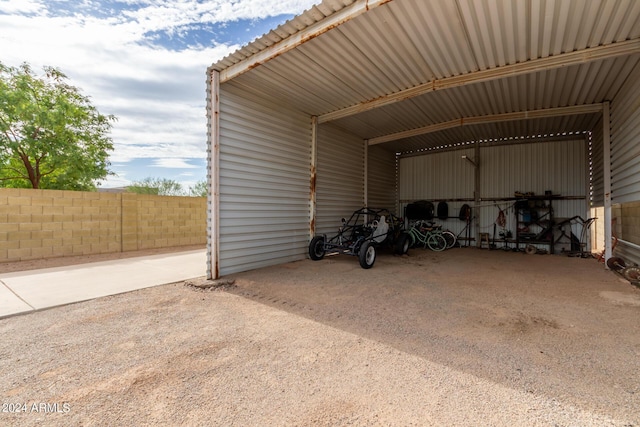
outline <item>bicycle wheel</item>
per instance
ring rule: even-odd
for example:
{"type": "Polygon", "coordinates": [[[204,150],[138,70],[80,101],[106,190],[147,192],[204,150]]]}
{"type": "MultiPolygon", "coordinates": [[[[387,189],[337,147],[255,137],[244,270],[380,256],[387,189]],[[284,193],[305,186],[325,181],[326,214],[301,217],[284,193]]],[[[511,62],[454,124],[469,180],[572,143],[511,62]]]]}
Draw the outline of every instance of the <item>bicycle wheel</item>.
{"type": "Polygon", "coordinates": [[[409,246],[410,248],[414,248],[418,247],[419,243],[421,242],[417,231],[412,229],[408,234],[409,238],[409,246]]]}
{"type": "Polygon", "coordinates": [[[442,251],[447,248],[447,244],[446,240],[442,234],[432,234],[428,237],[427,241],[427,245],[431,250],[436,251],[442,251]]]}
{"type": "Polygon", "coordinates": [[[448,230],[446,230],[442,232],[442,234],[445,238],[447,244],[446,248],[448,249],[454,247],[457,241],[457,238],[455,234],[448,230]]]}

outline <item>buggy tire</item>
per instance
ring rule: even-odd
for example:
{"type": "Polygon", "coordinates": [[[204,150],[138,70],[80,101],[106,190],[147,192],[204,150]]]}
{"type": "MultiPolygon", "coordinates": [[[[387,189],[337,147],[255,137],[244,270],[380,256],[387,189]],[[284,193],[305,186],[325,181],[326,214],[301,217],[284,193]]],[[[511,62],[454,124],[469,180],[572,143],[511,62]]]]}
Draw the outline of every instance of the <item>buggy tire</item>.
{"type": "Polygon", "coordinates": [[[358,255],[360,266],[364,269],[368,269],[372,267],[375,261],[376,257],[376,252],[375,247],[372,243],[367,241],[363,243],[360,247],[358,255]]]}
{"type": "Polygon", "coordinates": [[[396,254],[403,255],[407,253],[409,248],[411,244],[411,240],[410,235],[404,232],[402,232],[398,237],[398,238],[395,245],[395,250],[396,254]]]}
{"type": "Polygon", "coordinates": [[[310,259],[316,261],[323,259],[326,253],[324,245],[324,236],[315,236],[311,241],[309,245],[309,251],[308,249],[310,259]]]}

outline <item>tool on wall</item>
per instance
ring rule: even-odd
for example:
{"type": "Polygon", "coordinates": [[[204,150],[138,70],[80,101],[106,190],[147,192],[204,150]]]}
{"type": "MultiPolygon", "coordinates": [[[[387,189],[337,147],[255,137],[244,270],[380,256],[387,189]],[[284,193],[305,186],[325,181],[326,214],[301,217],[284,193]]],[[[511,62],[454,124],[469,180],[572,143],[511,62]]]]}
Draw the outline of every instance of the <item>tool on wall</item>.
{"type": "Polygon", "coordinates": [[[471,228],[470,226],[472,218],[472,212],[471,207],[467,204],[463,204],[460,209],[459,215],[459,219],[465,221],[466,224],[462,231],[457,235],[459,240],[459,236],[465,233],[466,247],[470,246],[471,234],[471,228]]]}

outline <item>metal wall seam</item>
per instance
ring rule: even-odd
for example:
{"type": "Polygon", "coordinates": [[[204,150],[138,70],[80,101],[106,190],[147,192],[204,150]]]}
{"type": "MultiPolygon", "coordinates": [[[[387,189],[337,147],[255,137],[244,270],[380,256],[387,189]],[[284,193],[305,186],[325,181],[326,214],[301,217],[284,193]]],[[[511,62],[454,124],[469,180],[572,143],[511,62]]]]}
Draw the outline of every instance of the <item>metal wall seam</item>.
{"type": "Polygon", "coordinates": [[[309,235],[309,194],[311,151],[311,121],[308,115],[289,110],[261,98],[234,83],[221,84],[220,97],[220,157],[218,170],[220,186],[219,226],[220,230],[219,259],[220,276],[228,274],[305,258],[309,235]]]}
{"type": "Polygon", "coordinates": [[[316,234],[336,234],[342,216],[348,218],[352,212],[363,206],[365,198],[364,191],[364,145],[363,140],[330,125],[318,125],[316,198],[317,202],[316,219],[316,234]]]}

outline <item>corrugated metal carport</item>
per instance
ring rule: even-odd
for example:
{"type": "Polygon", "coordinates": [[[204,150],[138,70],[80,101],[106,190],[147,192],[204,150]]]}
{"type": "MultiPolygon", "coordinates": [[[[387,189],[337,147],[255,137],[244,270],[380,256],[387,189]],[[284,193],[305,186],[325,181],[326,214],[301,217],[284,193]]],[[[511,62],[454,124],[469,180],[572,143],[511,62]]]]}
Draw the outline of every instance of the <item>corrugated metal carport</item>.
{"type": "MultiPolygon", "coordinates": [[[[366,204],[398,210],[402,206],[398,167],[412,156],[463,150],[488,170],[491,161],[485,148],[557,141],[583,141],[577,145],[585,176],[562,178],[583,182],[585,202],[603,208],[606,255],[611,256],[611,214],[613,205],[620,221],[618,232],[623,238],[617,249],[640,261],[640,232],[624,221],[640,198],[640,2],[632,0],[435,0],[352,1],[326,0],[213,65],[208,70],[209,163],[210,179],[209,276],[214,278],[231,273],[305,258],[311,234],[334,231],[337,219],[366,204]]],[[[472,170],[475,202],[481,202],[480,181],[490,186],[497,181],[472,170]]],[[[449,159],[451,170],[461,164],[459,153],[449,159]]],[[[513,154],[498,150],[501,159],[509,160],[513,154]]],[[[478,227],[488,221],[478,217],[478,227]]]]}

